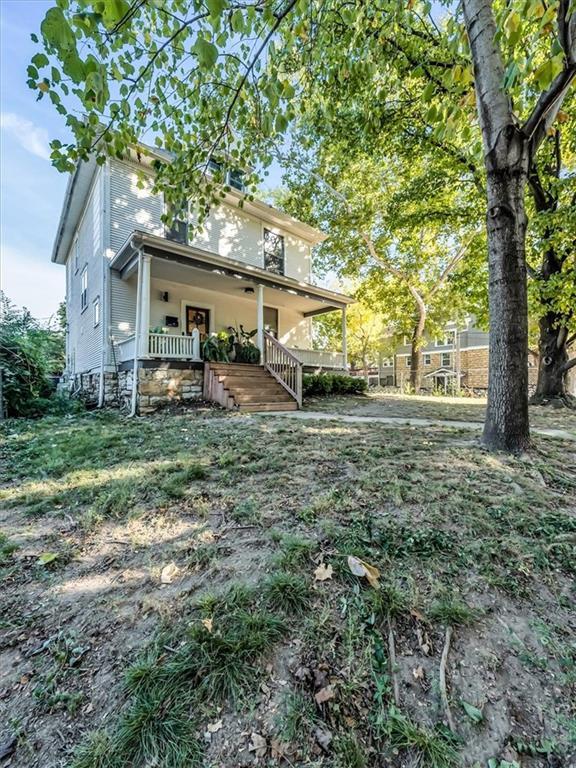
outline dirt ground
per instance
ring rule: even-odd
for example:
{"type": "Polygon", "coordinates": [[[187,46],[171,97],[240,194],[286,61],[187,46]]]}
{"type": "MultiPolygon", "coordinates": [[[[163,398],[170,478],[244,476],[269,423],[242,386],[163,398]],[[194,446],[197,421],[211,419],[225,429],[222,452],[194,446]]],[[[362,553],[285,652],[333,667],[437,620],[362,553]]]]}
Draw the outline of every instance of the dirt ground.
{"type": "MultiPolygon", "coordinates": [[[[328,422],[295,422],[201,411],[129,420],[111,412],[6,424],[1,438],[0,538],[0,765],[12,768],[153,768],[264,766],[329,766],[335,768],[488,766],[497,768],[576,765],[576,620],[574,583],[576,530],[576,445],[537,437],[533,453],[515,458],[485,453],[471,433],[447,428],[416,429],[328,422]]],[[[329,407],[398,408],[400,403],[381,397],[329,407]]]]}

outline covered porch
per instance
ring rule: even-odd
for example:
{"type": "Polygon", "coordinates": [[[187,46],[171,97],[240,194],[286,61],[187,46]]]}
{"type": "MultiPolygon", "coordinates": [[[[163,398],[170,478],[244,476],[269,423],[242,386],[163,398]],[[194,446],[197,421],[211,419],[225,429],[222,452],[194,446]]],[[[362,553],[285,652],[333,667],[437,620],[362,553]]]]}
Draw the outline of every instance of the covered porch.
{"type": "Polygon", "coordinates": [[[265,361],[265,334],[272,337],[307,369],[347,370],[346,335],[346,306],[353,301],[349,297],[247,264],[149,234],[135,232],[116,255],[110,265],[116,276],[116,292],[123,295],[126,306],[132,306],[132,316],[113,330],[119,362],[124,363],[135,359],[201,361],[201,342],[211,334],[242,326],[248,331],[256,330],[254,341],[265,361]],[[341,314],[342,342],[340,350],[316,350],[312,344],[312,317],[334,310],[341,314]]]}

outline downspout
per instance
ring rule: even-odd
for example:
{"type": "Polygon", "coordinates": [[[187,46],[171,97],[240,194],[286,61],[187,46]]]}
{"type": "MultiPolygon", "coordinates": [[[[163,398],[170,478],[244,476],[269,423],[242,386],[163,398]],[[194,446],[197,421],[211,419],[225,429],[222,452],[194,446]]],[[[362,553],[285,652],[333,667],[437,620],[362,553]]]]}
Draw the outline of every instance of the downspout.
{"type": "Polygon", "coordinates": [[[137,410],[138,380],[138,364],[141,318],[142,281],[142,251],[138,248],[137,287],[136,314],[135,323],[133,374],[130,417],[136,416],[137,410]]]}

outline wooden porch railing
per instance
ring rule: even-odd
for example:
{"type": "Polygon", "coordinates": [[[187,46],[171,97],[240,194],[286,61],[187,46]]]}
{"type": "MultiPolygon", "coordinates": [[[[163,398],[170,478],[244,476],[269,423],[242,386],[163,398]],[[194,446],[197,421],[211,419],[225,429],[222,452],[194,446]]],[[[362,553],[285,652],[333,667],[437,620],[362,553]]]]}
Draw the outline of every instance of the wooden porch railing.
{"type": "Polygon", "coordinates": [[[300,408],[302,404],[302,364],[298,358],[272,335],[264,330],[264,347],[263,362],[265,367],[272,375],[295,399],[300,408]]]}
{"type": "Polygon", "coordinates": [[[330,350],[317,350],[293,348],[289,348],[289,351],[305,366],[313,368],[324,368],[340,370],[345,370],[344,353],[330,350]]]}
{"type": "Polygon", "coordinates": [[[186,359],[200,360],[200,342],[199,331],[195,328],[189,336],[176,335],[153,333],[148,333],[148,353],[150,357],[163,358],[186,359]]]}
{"type": "Polygon", "coordinates": [[[135,350],[136,346],[135,341],[135,336],[133,335],[116,343],[116,345],[118,356],[118,362],[125,362],[134,359],[135,350]]]}

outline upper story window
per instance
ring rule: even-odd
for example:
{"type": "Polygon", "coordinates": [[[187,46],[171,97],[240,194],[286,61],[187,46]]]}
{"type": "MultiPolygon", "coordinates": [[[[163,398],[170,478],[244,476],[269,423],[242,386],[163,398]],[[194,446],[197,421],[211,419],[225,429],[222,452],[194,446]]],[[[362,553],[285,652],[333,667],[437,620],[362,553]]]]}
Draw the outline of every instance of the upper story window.
{"type": "Polygon", "coordinates": [[[84,267],[81,277],[81,284],[80,303],[81,311],[85,310],[87,306],[88,300],[87,298],[88,294],[88,280],[87,267],[84,267]]]}
{"type": "Polygon", "coordinates": [[[269,271],[282,275],[285,273],[285,264],[284,237],[264,228],[264,268],[269,271]]]}
{"type": "Polygon", "coordinates": [[[431,355],[429,354],[424,354],[423,357],[423,362],[425,366],[427,366],[431,365],[431,355]]]}
{"type": "Polygon", "coordinates": [[[240,191],[244,191],[244,173],[239,170],[233,170],[225,171],[222,164],[216,160],[210,159],[208,163],[208,167],[211,172],[216,178],[216,180],[233,188],[240,191]]]}
{"type": "Polygon", "coordinates": [[[441,363],[442,367],[450,367],[451,365],[451,353],[447,352],[449,353],[442,353],[441,363]]]}
{"type": "Polygon", "coordinates": [[[455,331],[447,331],[443,337],[436,339],[435,344],[437,346],[453,346],[455,342],[455,331]]]}
{"type": "Polygon", "coordinates": [[[411,357],[409,356],[407,356],[406,359],[406,367],[411,367],[412,361],[411,357]]]}
{"type": "Polygon", "coordinates": [[[100,298],[101,297],[97,296],[93,303],[93,323],[94,327],[98,326],[100,322],[100,298]]]}
{"type": "Polygon", "coordinates": [[[231,170],[228,175],[228,182],[229,186],[239,191],[244,191],[244,172],[236,170],[231,170]]]}
{"type": "Polygon", "coordinates": [[[184,244],[187,244],[188,238],[188,223],[187,219],[188,213],[188,205],[186,201],[182,201],[178,208],[167,208],[167,214],[170,221],[165,227],[165,237],[170,240],[184,244]]]}

